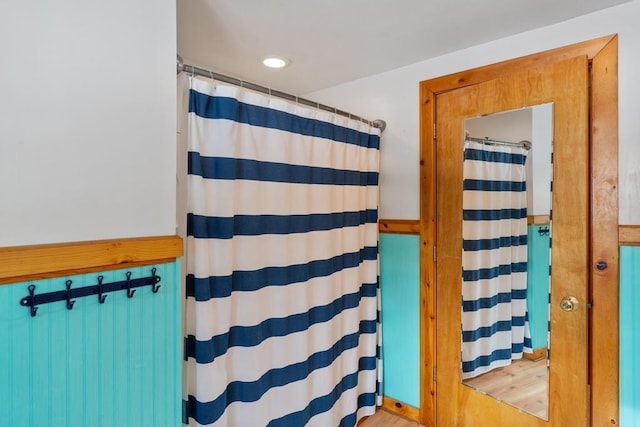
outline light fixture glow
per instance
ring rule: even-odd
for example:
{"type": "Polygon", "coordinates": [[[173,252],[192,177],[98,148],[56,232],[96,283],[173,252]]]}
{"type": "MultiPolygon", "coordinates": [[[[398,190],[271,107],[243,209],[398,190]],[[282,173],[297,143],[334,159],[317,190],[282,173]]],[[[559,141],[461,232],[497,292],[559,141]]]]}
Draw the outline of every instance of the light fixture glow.
{"type": "Polygon", "coordinates": [[[282,68],[288,65],[290,63],[289,62],[281,58],[277,57],[268,57],[263,60],[263,64],[266,66],[270,68],[282,68]]]}

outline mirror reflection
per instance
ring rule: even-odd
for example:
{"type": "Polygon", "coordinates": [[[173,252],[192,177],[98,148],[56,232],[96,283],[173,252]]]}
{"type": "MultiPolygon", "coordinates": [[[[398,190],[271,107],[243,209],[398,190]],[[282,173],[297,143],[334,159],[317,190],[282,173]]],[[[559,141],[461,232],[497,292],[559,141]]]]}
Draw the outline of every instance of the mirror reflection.
{"type": "Polygon", "coordinates": [[[543,419],[548,419],[548,369],[550,268],[553,110],[551,103],[464,120],[463,213],[461,355],[461,377],[464,384],[543,419]]]}

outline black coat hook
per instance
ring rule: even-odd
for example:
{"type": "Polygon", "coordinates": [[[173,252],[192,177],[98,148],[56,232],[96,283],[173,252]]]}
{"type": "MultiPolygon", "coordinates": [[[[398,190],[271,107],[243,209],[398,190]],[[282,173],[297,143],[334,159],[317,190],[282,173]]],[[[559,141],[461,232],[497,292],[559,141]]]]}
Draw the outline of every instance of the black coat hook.
{"type": "Polygon", "coordinates": [[[101,305],[105,302],[107,295],[103,295],[103,287],[102,282],[104,278],[101,274],[97,279],[98,281],[97,289],[98,295],[98,300],[101,305]]]}
{"type": "Polygon", "coordinates": [[[126,280],[122,280],[109,283],[104,283],[104,276],[100,275],[97,278],[97,285],[93,284],[72,288],[72,279],[66,280],[66,290],[55,290],[51,292],[40,293],[36,295],[36,284],[30,284],[27,288],[29,293],[19,300],[20,306],[29,307],[30,311],[31,317],[35,317],[40,305],[61,301],[66,302],[67,309],[71,310],[78,298],[97,295],[99,303],[103,304],[106,299],[108,293],[112,292],[121,291],[126,289],[128,298],[132,298],[137,287],[151,286],[154,293],[157,293],[160,287],[161,276],[157,275],[157,268],[151,268],[152,276],[143,277],[132,279],[132,272],[126,272],[126,280]]]}
{"type": "Polygon", "coordinates": [[[74,303],[75,305],[75,300],[71,302],[71,287],[72,281],[67,279],[66,284],[66,306],[68,310],[72,310],[74,303]]]}
{"type": "Polygon", "coordinates": [[[152,291],[153,293],[157,293],[158,292],[161,285],[156,285],[159,281],[160,283],[160,277],[155,275],[157,270],[155,267],[151,269],[152,275],[152,291]]]}
{"type": "Polygon", "coordinates": [[[127,291],[127,294],[128,298],[132,298],[136,291],[131,289],[131,284],[130,280],[131,276],[131,272],[127,272],[126,275],[127,280],[126,281],[125,287],[127,291]]]}
{"type": "Polygon", "coordinates": [[[35,306],[35,285],[32,284],[28,286],[29,296],[30,296],[28,305],[30,308],[30,312],[32,317],[35,317],[38,309],[39,308],[35,306]]]}

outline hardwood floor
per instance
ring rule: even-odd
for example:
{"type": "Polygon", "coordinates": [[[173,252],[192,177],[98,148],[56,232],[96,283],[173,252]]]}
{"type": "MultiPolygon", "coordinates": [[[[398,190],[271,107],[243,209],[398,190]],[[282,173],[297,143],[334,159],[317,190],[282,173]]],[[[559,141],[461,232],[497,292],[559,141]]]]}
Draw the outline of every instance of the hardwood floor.
{"type": "MultiPolygon", "coordinates": [[[[548,378],[547,359],[534,361],[522,359],[513,362],[510,366],[499,368],[475,378],[465,380],[466,384],[475,388],[504,402],[517,407],[546,420],[548,411],[548,378]]],[[[383,409],[378,409],[374,415],[359,422],[358,427],[425,427],[416,422],[391,413],[383,409]]]]}
{"type": "Polygon", "coordinates": [[[509,366],[496,369],[472,379],[465,380],[465,384],[515,407],[544,419],[548,418],[548,371],[546,358],[536,361],[522,359],[515,361],[509,366]]]}
{"type": "Polygon", "coordinates": [[[383,409],[378,409],[375,414],[361,421],[358,425],[358,427],[424,427],[423,425],[411,420],[409,420],[391,413],[383,409]]]}

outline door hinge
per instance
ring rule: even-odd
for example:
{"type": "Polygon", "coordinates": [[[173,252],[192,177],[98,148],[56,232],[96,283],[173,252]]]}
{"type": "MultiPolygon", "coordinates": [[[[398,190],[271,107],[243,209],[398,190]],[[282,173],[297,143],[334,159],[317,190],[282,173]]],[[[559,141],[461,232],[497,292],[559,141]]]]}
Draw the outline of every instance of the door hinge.
{"type": "Polygon", "coordinates": [[[434,365],[433,370],[433,382],[436,383],[436,368],[434,365]]]}
{"type": "Polygon", "coordinates": [[[433,139],[436,140],[437,138],[437,126],[435,122],[433,124],[433,139]]]}
{"type": "Polygon", "coordinates": [[[435,244],[433,247],[433,262],[436,263],[437,261],[437,250],[435,244]]]}

